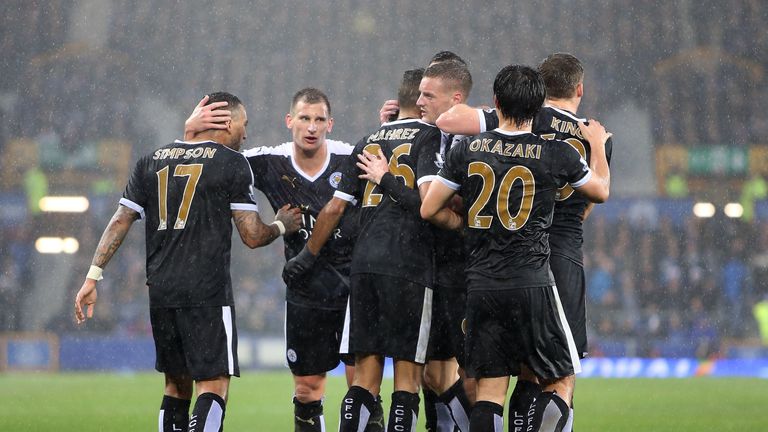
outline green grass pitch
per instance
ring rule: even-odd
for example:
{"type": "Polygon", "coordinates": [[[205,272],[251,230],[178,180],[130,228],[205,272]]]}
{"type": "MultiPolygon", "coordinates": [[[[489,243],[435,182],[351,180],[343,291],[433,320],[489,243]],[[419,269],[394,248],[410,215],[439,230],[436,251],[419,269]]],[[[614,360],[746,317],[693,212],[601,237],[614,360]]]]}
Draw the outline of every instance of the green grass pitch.
{"type": "MultiPolygon", "coordinates": [[[[768,381],[757,379],[733,379],[694,378],[688,379],[577,379],[576,402],[576,431],[727,431],[768,430],[768,381]]],[[[121,374],[73,373],[24,373],[20,374],[0,374],[0,431],[110,431],[157,431],[157,417],[163,385],[162,375],[157,373],[121,374]]],[[[261,372],[245,371],[242,378],[233,380],[226,416],[225,431],[292,431],[292,379],[287,371],[261,372]]],[[[345,383],[342,377],[330,377],[325,405],[327,431],[337,430],[339,402],[345,391],[345,383]]],[[[385,404],[391,391],[391,379],[383,385],[385,404]]],[[[418,430],[423,430],[423,417],[418,430]]]]}

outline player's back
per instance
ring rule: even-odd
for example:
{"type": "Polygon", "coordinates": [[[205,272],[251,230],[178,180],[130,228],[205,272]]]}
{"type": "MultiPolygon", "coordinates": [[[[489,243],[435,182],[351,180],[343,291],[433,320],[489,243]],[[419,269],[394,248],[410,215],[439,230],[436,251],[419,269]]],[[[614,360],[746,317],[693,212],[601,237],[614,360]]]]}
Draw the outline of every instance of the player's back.
{"type": "MultiPolygon", "coordinates": [[[[342,192],[351,188],[360,202],[360,231],[353,256],[352,273],[368,273],[383,274],[411,280],[432,287],[433,268],[432,257],[433,234],[429,224],[420,218],[418,211],[406,208],[373,183],[357,181],[356,185],[339,186],[342,192]]],[[[384,124],[381,128],[358,142],[349,162],[354,162],[363,150],[373,154],[382,154],[389,162],[389,171],[409,188],[418,190],[420,183],[431,181],[438,170],[436,163],[440,142],[440,132],[433,126],[418,120],[405,119],[384,124]]],[[[358,172],[356,166],[351,173],[343,172],[342,185],[348,180],[353,182],[358,172]]]]}
{"type": "MultiPolygon", "coordinates": [[[[583,216],[590,200],[576,192],[569,184],[558,189],[554,214],[550,231],[550,246],[552,254],[564,256],[581,264],[582,261],[583,227],[583,216]]],[[[586,161],[590,161],[591,149],[590,144],[583,136],[577,122],[586,122],[586,119],[578,117],[569,111],[546,105],[539,112],[533,123],[533,133],[549,140],[555,139],[564,141],[579,152],[586,161]]],[[[605,146],[606,156],[610,162],[612,146],[610,138],[605,146]]]]}
{"type": "Polygon", "coordinates": [[[229,271],[232,227],[232,210],[257,210],[251,194],[253,178],[246,159],[239,153],[212,141],[192,143],[177,141],[141,158],[136,165],[121,203],[142,213],[146,224],[147,274],[151,306],[175,307],[188,306],[215,306],[232,305],[233,301],[229,271]]]}
{"type": "Polygon", "coordinates": [[[581,177],[577,170],[589,171],[585,164],[577,166],[579,156],[564,143],[559,141],[549,142],[529,132],[509,132],[496,129],[479,135],[454,147],[449,153],[443,177],[458,180],[466,212],[465,247],[468,256],[467,275],[471,286],[484,286],[489,289],[521,288],[553,284],[548,264],[549,248],[547,231],[551,223],[556,189],[570,179],[581,177]]]}

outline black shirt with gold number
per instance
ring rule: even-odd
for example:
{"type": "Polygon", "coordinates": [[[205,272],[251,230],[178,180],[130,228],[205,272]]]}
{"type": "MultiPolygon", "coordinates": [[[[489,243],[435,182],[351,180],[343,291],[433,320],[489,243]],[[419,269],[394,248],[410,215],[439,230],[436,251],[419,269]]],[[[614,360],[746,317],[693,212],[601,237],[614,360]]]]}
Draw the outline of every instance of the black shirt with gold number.
{"type": "Polygon", "coordinates": [[[151,307],[168,307],[233,306],[233,297],[230,273],[230,256],[232,232],[232,210],[258,211],[252,192],[253,177],[247,161],[243,155],[215,142],[188,143],[177,141],[141,158],[135,166],[120,203],[140,213],[145,220],[147,282],[151,307]]]}
{"type": "Polygon", "coordinates": [[[358,155],[364,150],[374,154],[382,154],[389,162],[389,171],[409,188],[417,190],[422,183],[433,180],[438,170],[438,156],[440,145],[440,132],[435,126],[416,120],[405,119],[383,124],[379,129],[357,143],[342,171],[342,181],[335,196],[351,202],[359,201],[361,206],[360,233],[353,253],[352,274],[367,273],[388,275],[404,279],[429,287],[433,287],[433,231],[430,225],[421,218],[418,211],[401,205],[374,183],[358,180],[359,170],[356,165],[358,155]]]}
{"type": "Polygon", "coordinates": [[[449,152],[437,179],[455,190],[459,190],[464,202],[466,221],[464,243],[468,259],[467,274],[470,289],[509,289],[551,285],[555,284],[548,266],[549,246],[547,232],[551,223],[557,189],[568,183],[579,186],[589,180],[591,173],[584,159],[569,145],[561,141],[548,141],[528,132],[508,132],[496,129],[455,145],[449,152]]]}

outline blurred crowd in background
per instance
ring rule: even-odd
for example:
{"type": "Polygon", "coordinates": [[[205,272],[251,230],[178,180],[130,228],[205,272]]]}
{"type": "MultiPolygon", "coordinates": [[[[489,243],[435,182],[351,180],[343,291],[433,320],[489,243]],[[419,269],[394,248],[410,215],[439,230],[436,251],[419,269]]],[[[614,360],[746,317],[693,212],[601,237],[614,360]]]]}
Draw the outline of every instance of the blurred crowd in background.
{"type": "MultiPolygon", "coordinates": [[[[81,243],[72,265],[75,271],[55,289],[67,291],[67,302],[44,329],[63,333],[74,330],[69,299],[81,283],[99,235],[115,208],[132,163],[142,153],[163,143],[160,137],[170,129],[180,139],[183,119],[206,91],[225,89],[239,95],[249,108],[249,145],[276,145],[290,138],[282,122],[292,94],[301,87],[316,86],[329,93],[336,123],[332,138],[352,142],[377,125],[379,104],[394,96],[402,70],[421,66],[438,50],[451,49],[467,59],[476,81],[471,103],[490,104],[492,76],[507,63],[536,64],[553,50],[574,53],[587,68],[585,97],[581,110],[600,118],[630,101],[649,113],[653,146],[761,145],[768,134],[768,118],[760,105],[768,96],[764,69],[768,66],[768,33],[764,29],[768,4],[759,0],[650,2],[588,0],[580,1],[555,0],[541,4],[495,0],[481,4],[487,13],[467,2],[401,1],[367,6],[351,0],[335,1],[332,7],[295,2],[229,0],[212,4],[198,0],[171,2],[114,0],[101,4],[103,24],[88,28],[73,19],[88,2],[8,0],[0,4],[0,165],[2,194],[78,193],[101,197],[108,205],[95,206],[75,221],[72,234],[81,243]],[[178,124],[163,124],[157,113],[172,113],[178,124]],[[449,26],[426,26],[424,16],[453,24],[449,26]],[[451,19],[460,13],[468,19],[451,19]]],[[[768,296],[768,230],[760,220],[687,218],[681,225],[663,219],[640,223],[629,219],[607,222],[597,208],[586,226],[585,254],[591,339],[596,354],[717,356],[728,342],[759,337],[752,309],[768,296]]],[[[279,276],[284,260],[280,243],[258,251],[245,251],[235,242],[232,266],[240,331],[277,336],[282,335],[284,286],[279,276]]],[[[105,272],[92,331],[144,335],[149,332],[144,266],[143,225],[138,224],[105,272]]],[[[41,227],[49,223],[30,200],[28,217],[0,220],[0,331],[25,330],[17,313],[33,289],[36,250],[34,244],[41,227]]],[[[613,158],[623,157],[620,144],[613,158]]]]}

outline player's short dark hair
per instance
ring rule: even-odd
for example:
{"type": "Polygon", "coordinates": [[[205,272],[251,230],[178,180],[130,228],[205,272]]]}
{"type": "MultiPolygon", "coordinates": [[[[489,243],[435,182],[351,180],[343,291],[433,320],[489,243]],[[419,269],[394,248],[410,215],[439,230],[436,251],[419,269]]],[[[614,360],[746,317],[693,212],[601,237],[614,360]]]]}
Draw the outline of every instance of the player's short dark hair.
{"type": "Polygon", "coordinates": [[[466,97],[469,96],[473,83],[471,74],[466,65],[455,61],[444,61],[446,62],[435,63],[429,66],[424,73],[424,77],[435,78],[439,78],[453,89],[461,91],[466,97]]]}
{"type": "Polygon", "coordinates": [[[468,66],[467,62],[462,58],[458,55],[451,51],[444,50],[446,51],[441,51],[435,54],[430,60],[428,64],[438,63],[442,62],[451,61],[455,61],[464,65],[464,66],[468,66]]]}
{"type": "Polygon", "coordinates": [[[570,98],[574,96],[578,85],[583,80],[584,70],[582,64],[575,56],[567,53],[554,53],[547,57],[540,65],[538,69],[544,81],[546,88],[548,97],[558,99],[570,98]]]}
{"type": "Polygon", "coordinates": [[[224,92],[214,92],[209,94],[208,95],[208,100],[206,106],[216,102],[227,102],[228,104],[223,107],[213,109],[216,110],[229,110],[233,118],[234,118],[240,115],[240,111],[237,109],[245,106],[240,99],[236,96],[230,93],[224,92]]]}
{"type": "Polygon", "coordinates": [[[295,93],[292,99],[290,110],[292,114],[298,102],[302,101],[308,104],[324,103],[328,111],[328,115],[331,116],[331,105],[326,94],[317,88],[308,87],[300,90],[295,93]]]}
{"type": "Polygon", "coordinates": [[[520,127],[528,121],[532,121],[544,103],[546,92],[544,82],[539,72],[530,67],[521,65],[508,65],[498,73],[494,81],[493,88],[498,107],[505,118],[514,120],[516,126],[520,127]]]}
{"type": "Polygon", "coordinates": [[[416,103],[420,95],[419,86],[424,73],[424,68],[416,68],[418,69],[407,70],[404,72],[398,92],[398,103],[401,109],[411,109],[416,107],[416,103]]]}

